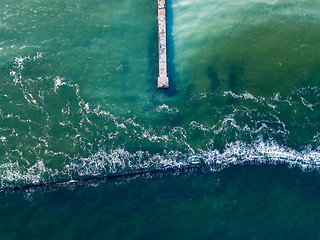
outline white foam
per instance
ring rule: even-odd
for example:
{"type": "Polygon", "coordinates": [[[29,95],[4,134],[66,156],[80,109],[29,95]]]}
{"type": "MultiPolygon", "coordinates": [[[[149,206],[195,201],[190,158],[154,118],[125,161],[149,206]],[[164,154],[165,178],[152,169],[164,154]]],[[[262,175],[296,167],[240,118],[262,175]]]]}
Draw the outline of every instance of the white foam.
{"type": "Polygon", "coordinates": [[[54,81],[54,91],[57,92],[57,91],[61,86],[66,85],[66,81],[65,83],[64,78],[58,76],[53,79],[54,81]]]}
{"type": "Polygon", "coordinates": [[[146,151],[139,151],[132,153],[120,148],[109,152],[100,151],[93,155],[87,158],[74,159],[60,171],[54,170],[46,167],[44,162],[40,161],[27,169],[21,166],[17,163],[6,163],[0,165],[1,188],[29,185],[36,185],[55,181],[55,179],[63,179],[70,182],[82,178],[90,178],[114,175],[120,175],[128,173],[136,173],[167,169],[182,169],[188,167],[205,167],[211,172],[220,171],[225,168],[233,165],[256,164],[271,164],[273,165],[284,164],[290,167],[297,167],[305,171],[320,171],[320,149],[311,149],[308,145],[301,152],[281,145],[274,141],[268,141],[258,140],[251,144],[245,143],[240,141],[227,144],[225,150],[221,152],[217,150],[208,150],[193,154],[185,154],[178,151],[171,151],[152,155],[146,151]]]}

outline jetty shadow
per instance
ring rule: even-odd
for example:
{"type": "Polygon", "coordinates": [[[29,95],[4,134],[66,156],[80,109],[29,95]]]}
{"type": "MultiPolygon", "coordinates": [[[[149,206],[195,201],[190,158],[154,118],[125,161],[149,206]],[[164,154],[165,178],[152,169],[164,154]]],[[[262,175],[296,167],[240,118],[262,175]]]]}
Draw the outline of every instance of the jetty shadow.
{"type": "Polygon", "coordinates": [[[167,19],[167,47],[168,67],[168,75],[169,79],[170,87],[165,93],[171,96],[178,94],[177,85],[176,78],[177,80],[177,75],[175,69],[175,50],[173,32],[173,19],[174,15],[172,5],[172,1],[174,0],[168,0],[166,1],[167,19]]]}

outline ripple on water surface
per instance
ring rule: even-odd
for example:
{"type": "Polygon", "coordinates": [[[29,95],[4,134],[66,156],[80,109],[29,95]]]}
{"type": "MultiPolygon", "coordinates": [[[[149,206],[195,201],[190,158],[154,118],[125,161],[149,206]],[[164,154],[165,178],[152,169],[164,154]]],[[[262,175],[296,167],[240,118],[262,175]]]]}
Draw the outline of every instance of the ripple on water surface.
{"type": "Polygon", "coordinates": [[[207,0],[199,2],[188,0],[168,1],[168,18],[169,76],[172,82],[172,90],[159,92],[156,88],[157,68],[157,3],[143,0],[100,1],[37,1],[19,2],[11,0],[0,4],[0,50],[2,58],[0,65],[0,179],[2,188],[136,172],[194,166],[211,171],[219,170],[231,165],[250,163],[284,163],[290,166],[297,166],[305,170],[318,170],[319,148],[319,60],[319,3],[315,1],[263,1],[251,0],[241,1],[207,0]]]}

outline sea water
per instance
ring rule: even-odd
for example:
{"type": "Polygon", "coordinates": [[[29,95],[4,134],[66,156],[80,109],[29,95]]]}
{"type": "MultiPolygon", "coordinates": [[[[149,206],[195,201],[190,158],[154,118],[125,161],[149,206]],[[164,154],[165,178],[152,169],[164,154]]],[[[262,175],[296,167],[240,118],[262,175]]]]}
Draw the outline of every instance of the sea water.
{"type": "Polygon", "coordinates": [[[318,238],[316,228],[310,225],[317,222],[318,176],[320,161],[320,90],[319,86],[320,68],[320,2],[311,0],[216,0],[171,0],[167,1],[168,74],[170,81],[170,90],[156,90],[158,72],[157,25],[157,2],[142,0],[72,0],[68,1],[56,0],[8,0],[0,3],[0,177],[2,217],[11,219],[0,228],[2,239],[42,238],[91,238],[100,239],[183,238],[266,238],[318,238]],[[79,212],[78,221],[73,218],[79,212]],[[121,180],[112,179],[119,175],[121,180]]]}

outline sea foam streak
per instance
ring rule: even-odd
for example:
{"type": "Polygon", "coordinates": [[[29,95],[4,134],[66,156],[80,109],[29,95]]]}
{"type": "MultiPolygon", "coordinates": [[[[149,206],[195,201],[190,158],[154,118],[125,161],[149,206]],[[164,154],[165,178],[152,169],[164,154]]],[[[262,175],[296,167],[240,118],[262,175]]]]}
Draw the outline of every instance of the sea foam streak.
{"type": "Polygon", "coordinates": [[[87,158],[78,159],[65,166],[62,171],[56,171],[50,168],[46,168],[44,162],[39,162],[28,169],[21,168],[18,163],[8,163],[0,165],[1,188],[8,188],[12,187],[43,184],[81,179],[90,179],[98,177],[102,177],[122,175],[136,173],[143,173],[151,171],[164,170],[182,170],[188,168],[200,168],[204,170],[213,172],[222,170],[227,167],[234,165],[259,164],[284,164],[290,167],[297,167],[305,171],[318,171],[320,168],[320,149],[314,150],[306,148],[302,151],[298,151],[279,145],[273,141],[264,142],[260,140],[254,143],[249,144],[238,142],[228,144],[222,153],[217,150],[209,151],[201,151],[201,153],[192,155],[187,155],[177,151],[172,151],[165,154],[159,154],[151,155],[147,152],[140,151],[135,153],[130,153],[123,149],[116,149],[108,153],[102,152],[97,153],[87,158]]]}
{"type": "MultiPolygon", "coordinates": [[[[219,171],[231,165],[258,164],[285,164],[291,167],[298,167],[305,171],[310,170],[319,170],[320,158],[320,149],[318,145],[319,133],[313,136],[314,145],[302,147],[300,151],[279,143],[272,137],[278,134],[284,138],[290,135],[288,128],[280,119],[280,108],[286,108],[292,111],[296,109],[304,109],[317,110],[319,99],[319,87],[295,89],[289,97],[276,93],[270,98],[255,96],[249,92],[238,94],[231,91],[217,93],[203,92],[199,96],[193,95],[191,101],[194,102],[206,100],[210,101],[211,97],[231,98],[240,101],[241,105],[230,105],[232,111],[225,115],[211,127],[198,121],[191,121],[184,127],[175,125],[167,129],[159,131],[144,125],[133,117],[127,119],[117,116],[98,107],[94,108],[81,97],[79,86],[62,77],[52,77],[32,79],[25,79],[22,74],[25,62],[34,62],[43,56],[38,54],[34,57],[16,58],[11,75],[13,81],[7,85],[19,86],[23,106],[29,110],[28,119],[13,113],[0,112],[1,116],[6,120],[16,119],[21,129],[14,126],[2,128],[2,132],[6,134],[0,138],[5,152],[2,164],[0,166],[0,176],[1,188],[17,187],[67,181],[171,169],[200,168],[207,171],[219,171]],[[133,151],[121,146],[121,139],[130,139],[134,142],[141,141],[141,145],[146,144],[161,144],[158,153],[152,153],[148,150],[133,151]],[[35,125],[40,126],[40,120],[44,122],[39,132],[34,131],[25,137],[29,140],[35,142],[33,147],[21,144],[16,147],[10,145],[12,140],[20,136],[26,128],[31,128],[35,125]],[[195,149],[194,143],[189,142],[192,131],[199,131],[203,133],[214,133],[214,139],[206,139],[207,143],[205,148],[195,149]],[[228,136],[230,130],[235,131],[237,136],[250,135],[250,140],[246,142],[236,138],[228,138],[223,148],[218,150],[211,143],[228,136]],[[47,133],[60,127],[61,135],[58,141],[63,142],[65,146],[55,147],[52,136],[47,133]],[[245,122],[239,122],[238,116],[245,117],[245,122]],[[84,147],[85,152],[81,154],[76,151],[84,147]],[[56,99],[53,106],[47,99],[56,99]],[[66,91],[68,95],[68,101],[64,101],[66,91]],[[71,116],[80,121],[73,121],[71,116]],[[268,138],[261,137],[267,133],[268,138]],[[30,116],[30,111],[35,114],[30,116]]],[[[180,114],[180,109],[170,107],[166,104],[162,104],[154,108],[154,113],[165,114],[180,114]]],[[[8,95],[3,95],[4,103],[11,103],[8,95]]]]}

